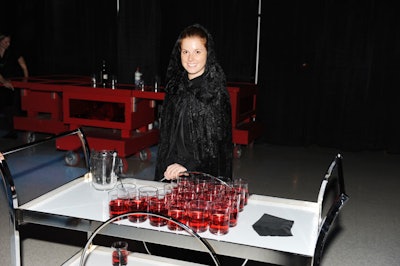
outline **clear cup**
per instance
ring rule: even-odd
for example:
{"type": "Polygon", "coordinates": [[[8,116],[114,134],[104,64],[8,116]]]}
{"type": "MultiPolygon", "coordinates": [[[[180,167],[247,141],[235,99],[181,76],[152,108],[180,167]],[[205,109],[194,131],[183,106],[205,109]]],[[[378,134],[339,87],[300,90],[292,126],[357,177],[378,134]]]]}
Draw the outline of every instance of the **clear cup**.
{"type": "Polygon", "coordinates": [[[126,213],[128,210],[128,208],[126,202],[126,198],[120,198],[119,190],[118,189],[114,189],[108,192],[109,212],[109,217],[112,218],[113,218],[122,214],[126,213]]]}
{"type": "MultiPolygon", "coordinates": [[[[168,211],[166,201],[164,197],[160,196],[158,197],[154,197],[149,200],[149,212],[166,216],[168,215],[168,211]]],[[[160,217],[149,215],[149,221],[152,226],[158,227],[165,226],[167,223],[167,219],[160,217]]]]}
{"type": "MultiPolygon", "coordinates": [[[[177,220],[183,224],[187,225],[188,218],[187,215],[187,204],[186,200],[174,200],[168,203],[167,202],[168,210],[168,215],[176,220],[177,220]]],[[[183,228],[175,223],[170,221],[168,221],[167,225],[170,230],[174,231],[179,230],[179,231],[184,229],[183,228]]]]}
{"type": "Polygon", "coordinates": [[[228,233],[229,232],[230,212],[230,206],[231,204],[229,200],[221,200],[211,203],[211,210],[210,221],[209,230],[212,234],[219,235],[224,235],[228,233]]]}
{"type": "Polygon", "coordinates": [[[230,208],[231,206],[230,213],[230,217],[229,226],[232,227],[236,226],[237,224],[238,219],[240,210],[240,206],[241,198],[242,194],[237,192],[234,188],[229,188],[231,189],[227,189],[227,193],[226,196],[225,196],[230,203],[230,208]]]}
{"type": "Polygon", "coordinates": [[[115,241],[117,242],[113,242],[111,246],[112,250],[112,265],[115,266],[124,266],[128,264],[128,257],[129,253],[128,248],[128,243],[124,241],[115,241]]]}
{"type": "Polygon", "coordinates": [[[100,190],[110,190],[114,188],[117,182],[117,177],[116,173],[117,165],[116,160],[117,162],[117,153],[104,150],[98,152],[93,150],[91,151],[90,164],[90,171],[92,175],[92,184],[95,189],[100,190]]]}
{"type": "Polygon", "coordinates": [[[244,195],[242,199],[243,201],[243,205],[246,206],[248,202],[249,196],[249,187],[248,180],[245,178],[236,178],[235,180],[234,178],[234,183],[239,184],[240,184],[240,186],[244,192],[244,195]]]}
{"type": "Polygon", "coordinates": [[[198,233],[204,232],[208,230],[210,219],[210,203],[209,201],[201,200],[193,200],[188,203],[188,224],[192,229],[193,230],[198,233]]]}
{"type": "MultiPolygon", "coordinates": [[[[149,205],[150,199],[155,198],[157,198],[158,194],[158,190],[157,187],[149,186],[144,186],[138,188],[140,202],[140,206],[145,212],[149,211],[149,205]]],[[[136,215],[137,218],[139,222],[143,222],[143,221],[147,220],[148,215],[136,215]]]]}

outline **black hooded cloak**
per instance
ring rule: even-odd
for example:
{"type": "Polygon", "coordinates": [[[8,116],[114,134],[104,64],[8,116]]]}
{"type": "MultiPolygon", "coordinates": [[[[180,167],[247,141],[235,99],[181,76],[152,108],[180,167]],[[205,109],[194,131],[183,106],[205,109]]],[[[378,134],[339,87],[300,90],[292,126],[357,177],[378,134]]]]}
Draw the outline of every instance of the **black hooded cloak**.
{"type": "Polygon", "coordinates": [[[173,49],[166,76],[167,84],[165,89],[166,93],[162,108],[160,130],[160,138],[155,175],[156,180],[163,178],[163,173],[170,164],[177,163],[182,165],[190,171],[198,171],[210,174],[217,177],[232,178],[232,158],[233,154],[232,133],[231,110],[230,98],[226,86],[225,74],[216,59],[212,37],[201,25],[194,25],[190,27],[200,27],[207,35],[207,60],[204,74],[189,81],[187,71],[181,66],[180,49],[180,35],[173,49]]]}

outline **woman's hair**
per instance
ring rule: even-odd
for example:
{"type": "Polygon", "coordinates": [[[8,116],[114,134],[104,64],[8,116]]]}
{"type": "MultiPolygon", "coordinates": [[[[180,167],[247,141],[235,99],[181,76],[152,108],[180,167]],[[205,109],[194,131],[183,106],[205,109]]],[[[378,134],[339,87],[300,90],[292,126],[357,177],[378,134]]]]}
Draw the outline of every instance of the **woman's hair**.
{"type": "Polygon", "coordinates": [[[199,24],[195,24],[187,27],[180,33],[172,51],[166,75],[166,79],[167,83],[172,82],[171,85],[177,82],[185,71],[181,63],[181,46],[182,40],[186,38],[195,36],[199,37],[205,41],[205,47],[207,51],[207,56],[206,67],[205,72],[206,76],[212,75],[213,77],[216,71],[224,73],[217,62],[214,46],[214,42],[211,34],[204,27],[199,24]],[[213,73],[208,73],[211,71],[213,73]]]}
{"type": "Polygon", "coordinates": [[[178,47],[180,48],[181,46],[182,40],[189,37],[198,37],[206,42],[205,43],[206,50],[208,50],[208,35],[205,29],[199,25],[198,24],[187,27],[183,30],[179,36],[177,42],[178,47]]]}

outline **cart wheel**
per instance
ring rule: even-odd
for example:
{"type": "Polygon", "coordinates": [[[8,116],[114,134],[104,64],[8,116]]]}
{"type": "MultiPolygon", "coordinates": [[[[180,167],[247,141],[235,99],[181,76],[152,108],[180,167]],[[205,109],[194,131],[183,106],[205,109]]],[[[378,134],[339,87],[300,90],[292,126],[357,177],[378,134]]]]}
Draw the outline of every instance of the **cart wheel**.
{"type": "Polygon", "coordinates": [[[28,131],[29,132],[25,132],[23,138],[26,143],[31,143],[35,141],[36,140],[36,136],[34,132],[28,131]]]}
{"type": "Polygon", "coordinates": [[[150,161],[151,157],[151,153],[150,149],[145,149],[141,151],[140,150],[139,157],[141,161],[150,161]]]}
{"type": "Polygon", "coordinates": [[[128,171],[128,162],[126,158],[119,158],[117,167],[118,167],[116,171],[119,173],[126,174],[128,171]]]}
{"type": "Polygon", "coordinates": [[[75,166],[79,163],[80,159],[79,154],[73,151],[69,151],[65,154],[65,158],[64,159],[66,164],[70,166],[75,166]]]}
{"type": "Polygon", "coordinates": [[[242,149],[241,145],[235,145],[233,151],[233,157],[237,159],[239,159],[241,157],[242,153],[242,149]]]}

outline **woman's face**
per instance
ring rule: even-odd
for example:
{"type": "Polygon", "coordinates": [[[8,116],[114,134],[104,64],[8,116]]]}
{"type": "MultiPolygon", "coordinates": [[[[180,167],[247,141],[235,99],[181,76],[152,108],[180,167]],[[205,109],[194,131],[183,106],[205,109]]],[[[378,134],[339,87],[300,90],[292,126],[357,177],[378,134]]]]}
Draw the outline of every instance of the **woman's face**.
{"type": "Polygon", "coordinates": [[[9,47],[11,39],[9,38],[11,37],[7,37],[3,38],[0,42],[0,47],[4,49],[7,49],[9,47]]]}
{"type": "Polygon", "coordinates": [[[184,68],[188,73],[188,77],[190,80],[199,76],[204,73],[207,59],[207,50],[205,46],[205,40],[197,36],[193,36],[191,37],[187,37],[181,40],[181,63],[184,68]]]}

